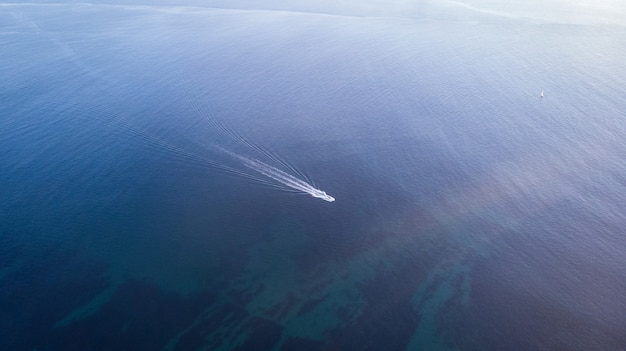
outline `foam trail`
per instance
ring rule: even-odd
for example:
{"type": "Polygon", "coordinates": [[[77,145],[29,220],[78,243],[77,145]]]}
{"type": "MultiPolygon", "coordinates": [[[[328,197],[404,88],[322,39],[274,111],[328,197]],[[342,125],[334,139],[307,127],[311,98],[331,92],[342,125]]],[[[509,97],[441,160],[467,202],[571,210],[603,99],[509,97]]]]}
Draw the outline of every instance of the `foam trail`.
{"type": "Polygon", "coordinates": [[[306,182],[295,177],[287,173],[258,160],[248,158],[225,149],[218,146],[213,146],[217,149],[241,161],[247,167],[264,175],[289,187],[306,193],[314,197],[319,198],[328,202],[334,202],[335,198],[323,191],[314,187],[306,182]]]}

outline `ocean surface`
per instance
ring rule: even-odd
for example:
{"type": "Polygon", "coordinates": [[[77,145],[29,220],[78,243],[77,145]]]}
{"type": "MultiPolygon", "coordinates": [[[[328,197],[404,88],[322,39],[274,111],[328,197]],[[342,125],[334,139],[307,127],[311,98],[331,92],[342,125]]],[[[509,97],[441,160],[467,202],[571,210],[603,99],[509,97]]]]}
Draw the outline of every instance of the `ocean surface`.
{"type": "Polygon", "coordinates": [[[257,9],[95,4],[0,4],[0,350],[626,350],[626,26],[618,24],[574,23],[510,16],[464,8],[475,16],[445,15],[449,8],[407,18],[257,9]],[[337,198],[331,203],[294,190],[251,168],[231,153],[258,160],[301,179],[337,198]]]}

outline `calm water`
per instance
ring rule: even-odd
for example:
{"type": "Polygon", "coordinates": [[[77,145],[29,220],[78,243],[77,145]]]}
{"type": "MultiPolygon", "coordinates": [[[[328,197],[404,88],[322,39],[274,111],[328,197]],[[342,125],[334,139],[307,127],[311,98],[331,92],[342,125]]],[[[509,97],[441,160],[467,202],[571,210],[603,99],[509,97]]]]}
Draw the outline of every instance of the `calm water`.
{"type": "Polygon", "coordinates": [[[517,349],[626,350],[626,100],[626,30],[621,26],[571,25],[498,18],[483,21],[371,18],[270,11],[83,5],[5,5],[0,7],[0,280],[0,349],[12,350],[513,350],[517,349]],[[219,170],[221,164],[246,172],[246,168],[214,148],[214,144],[289,170],[260,153],[275,155],[338,200],[329,203],[219,170]]]}

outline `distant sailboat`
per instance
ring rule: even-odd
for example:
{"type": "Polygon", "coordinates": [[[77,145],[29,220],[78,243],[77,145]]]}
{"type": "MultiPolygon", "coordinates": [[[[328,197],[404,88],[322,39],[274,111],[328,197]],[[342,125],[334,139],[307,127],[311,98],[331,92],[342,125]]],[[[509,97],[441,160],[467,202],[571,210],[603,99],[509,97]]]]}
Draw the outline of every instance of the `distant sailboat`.
{"type": "Polygon", "coordinates": [[[540,94],[540,98],[543,98],[544,96],[544,91],[542,90],[540,94]]]}

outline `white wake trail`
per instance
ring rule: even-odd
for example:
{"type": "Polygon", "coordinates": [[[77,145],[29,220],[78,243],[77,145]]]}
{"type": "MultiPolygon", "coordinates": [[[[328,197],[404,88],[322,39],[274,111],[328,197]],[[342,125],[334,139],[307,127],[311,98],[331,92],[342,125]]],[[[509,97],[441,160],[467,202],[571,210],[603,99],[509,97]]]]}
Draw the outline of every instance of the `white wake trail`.
{"type": "Polygon", "coordinates": [[[334,202],[335,198],[327,194],[326,192],[316,188],[306,182],[261,161],[243,156],[218,146],[213,146],[217,149],[239,160],[247,167],[289,187],[308,194],[314,197],[319,198],[328,202],[334,202]]]}

